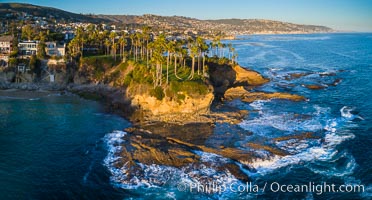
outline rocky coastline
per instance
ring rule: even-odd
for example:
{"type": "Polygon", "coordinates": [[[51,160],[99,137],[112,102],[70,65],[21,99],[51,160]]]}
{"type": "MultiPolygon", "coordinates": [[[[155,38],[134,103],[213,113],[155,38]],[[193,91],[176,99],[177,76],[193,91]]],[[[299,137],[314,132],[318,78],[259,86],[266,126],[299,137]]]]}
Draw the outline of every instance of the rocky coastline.
{"type": "MultiPolygon", "coordinates": [[[[125,180],[120,181],[130,183],[134,175],[142,174],[142,170],[138,163],[163,165],[178,168],[194,166],[201,164],[201,157],[195,152],[203,152],[224,157],[232,161],[218,166],[219,170],[228,171],[238,179],[248,181],[249,178],[236,163],[248,163],[260,158],[250,152],[240,150],[233,144],[243,139],[238,136],[244,136],[252,134],[236,125],[248,116],[248,111],[226,105],[225,102],[235,99],[250,102],[257,100],[276,99],[285,99],[295,101],[302,101],[306,99],[302,96],[284,93],[274,93],[256,92],[252,90],[270,81],[256,71],[245,69],[237,65],[211,65],[209,69],[210,78],[208,83],[211,89],[205,96],[188,97],[180,103],[166,98],[159,100],[137,90],[110,86],[109,84],[73,83],[66,84],[56,83],[12,83],[0,82],[0,90],[7,91],[17,90],[32,93],[44,92],[71,93],[78,95],[84,98],[102,102],[108,112],[115,113],[129,120],[133,124],[132,128],[126,129],[120,154],[122,158],[114,165],[121,169],[123,165],[127,166],[125,180]],[[217,137],[216,132],[221,132],[217,137]]],[[[261,144],[247,144],[270,152],[274,155],[285,155],[286,153],[261,144]]],[[[203,162],[203,165],[214,165],[216,164],[203,162]]]]}
{"type": "MultiPolygon", "coordinates": [[[[269,93],[252,91],[257,87],[270,81],[255,71],[245,69],[237,65],[212,65],[209,69],[210,78],[208,83],[211,89],[206,95],[197,97],[188,97],[180,103],[169,99],[158,100],[144,93],[130,91],[126,88],[114,87],[108,84],[76,83],[65,84],[55,83],[14,83],[0,82],[0,91],[11,91],[18,90],[22,92],[37,93],[43,92],[70,93],[78,95],[84,98],[102,102],[108,112],[117,114],[129,120],[133,126],[125,130],[127,134],[121,139],[125,142],[121,145],[120,158],[113,166],[119,169],[126,165],[125,179],[121,180],[122,183],[130,183],[133,177],[145,173],[138,163],[149,165],[155,164],[179,168],[186,167],[196,167],[201,164],[208,166],[217,164],[205,162],[197,152],[203,152],[227,158],[232,161],[217,166],[220,171],[229,171],[234,177],[248,182],[249,178],[242,170],[245,166],[240,166],[235,163],[248,163],[260,158],[250,152],[243,151],[233,145],[251,132],[241,129],[238,125],[247,115],[248,111],[226,105],[225,102],[235,99],[250,102],[257,100],[276,99],[285,99],[295,101],[302,101],[307,99],[298,95],[283,93],[269,93]]],[[[246,144],[255,148],[264,149],[274,155],[286,155],[286,153],[267,145],[255,144],[246,144]]]]}
{"type": "Polygon", "coordinates": [[[180,103],[170,99],[164,99],[160,101],[155,98],[137,91],[130,91],[126,88],[114,87],[108,84],[76,83],[56,82],[58,83],[36,82],[12,83],[5,80],[0,81],[0,90],[16,89],[23,91],[50,91],[63,93],[68,92],[79,95],[84,98],[101,101],[108,112],[118,114],[129,120],[134,124],[151,124],[155,122],[161,122],[175,124],[204,123],[225,123],[238,124],[248,113],[247,111],[231,108],[222,112],[218,111],[211,111],[211,107],[218,104],[235,99],[240,99],[243,101],[251,102],[255,100],[263,100],[276,98],[297,101],[306,100],[302,96],[283,93],[250,92],[249,90],[255,87],[265,84],[270,81],[257,72],[245,69],[237,65],[225,65],[221,66],[210,66],[210,80],[209,84],[211,91],[204,96],[196,97],[188,97],[180,103]]]}

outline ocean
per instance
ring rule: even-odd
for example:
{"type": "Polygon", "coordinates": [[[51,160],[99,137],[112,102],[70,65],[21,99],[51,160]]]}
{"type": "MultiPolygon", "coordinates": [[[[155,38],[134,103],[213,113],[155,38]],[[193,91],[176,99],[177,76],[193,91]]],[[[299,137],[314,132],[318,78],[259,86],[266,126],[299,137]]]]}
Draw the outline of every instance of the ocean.
{"type": "MultiPolygon", "coordinates": [[[[237,40],[231,41],[238,54],[239,65],[258,71],[272,81],[253,90],[257,91],[294,93],[304,96],[308,100],[301,102],[293,102],[285,100],[270,100],[247,103],[236,100],[226,103],[233,106],[248,110],[250,114],[238,126],[251,134],[241,135],[231,144],[238,148],[261,156],[250,164],[231,160],[218,155],[200,151],[196,152],[203,161],[214,163],[234,162],[250,178],[249,183],[243,183],[227,171],[219,171],[217,166],[212,165],[208,167],[201,165],[177,168],[167,166],[139,164],[144,172],[131,182],[124,182],[125,166],[117,166],[120,156],[122,138],[126,133],[124,129],[131,126],[129,122],[116,115],[106,113],[100,103],[82,99],[73,95],[48,94],[37,98],[0,96],[0,199],[372,199],[372,152],[371,147],[372,119],[372,34],[362,33],[339,33],[332,34],[286,35],[258,35],[240,36],[237,40]],[[196,184],[206,184],[202,179],[206,177],[217,180],[208,186],[215,190],[211,192],[191,190],[187,187],[196,184]],[[321,191],[319,185],[335,184],[337,190],[343,184],[350,192],[338,192],[321,191]],[[249,144],[259,144],[288,154],[274,156],[265,149],[254,148],[249,144]],[[307,185],[308,189],[304,191],[288,191],[288,185],[297,186],[307,185]],[[355,186],[363,186],[363,191],[351,191],[355,186]],[[233,188],[221,189],[222,184],[233,185],[233,188]],[[250,167],[241,167],[246,164],[250,167]],[[258,190],[251,186],[257,186],[258,190]]],[[[221,133],[217,129],[215,134],[208,136],[215,141],[221,133]]],[[[235,132],[230,131],[228,138],[235,138],[235,132]]]]}

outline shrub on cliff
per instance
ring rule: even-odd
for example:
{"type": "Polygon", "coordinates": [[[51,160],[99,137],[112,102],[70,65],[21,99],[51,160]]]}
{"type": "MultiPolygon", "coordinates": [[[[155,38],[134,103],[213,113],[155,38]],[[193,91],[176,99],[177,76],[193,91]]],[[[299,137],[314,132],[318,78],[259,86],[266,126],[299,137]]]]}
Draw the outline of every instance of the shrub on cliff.
{"type": "Polygon", "coordinates": [[[79,71],[82,72],[89,74],[94,80],[98,81],[102,81],[105,77],[105,73],[110,70],[113,66],[119,65],[119,61],[115,61],[111,56],[91,56],[89,57],[82,57],[80,60],[80,66],[79,71]]]}
{"type": "Polygon", "coordinates": [[[133,83],[142,84],[151,84],[153,83],[153,79],[149,69],[146,66],[142,65],[136,65],[134,69],[125,76],[124,81],[124,85],[129,86],[133,81],[133,83]]]}
{"type": "Polygon", "coordinates": [[[83,57],[81,60],[82,63],[81,64],[93,65],[94,66],[102,66],[107,69],[117,65],[121,62],[120,61],[116,61],[110,56],[91,56],[87,57],[83,57]]]}
{"type": "Polygon", "coordinates": [[[200,81],[171,81],[169,86],[166,91],[167,96],[174,98],[178,100],[184,100],[185,98],[185,94],[192,97],[197,97],[201,95],[206,95],[209,91],[208,86],[204,83],[200,81]]]}
{"type": "Polygon", "coordinates": [[[165,95],[162,87],[158,86],[156,87],[150,91],[150,95],[154,97],[156,97],[156,99],[161,100],[165,97],[165,95]]]}

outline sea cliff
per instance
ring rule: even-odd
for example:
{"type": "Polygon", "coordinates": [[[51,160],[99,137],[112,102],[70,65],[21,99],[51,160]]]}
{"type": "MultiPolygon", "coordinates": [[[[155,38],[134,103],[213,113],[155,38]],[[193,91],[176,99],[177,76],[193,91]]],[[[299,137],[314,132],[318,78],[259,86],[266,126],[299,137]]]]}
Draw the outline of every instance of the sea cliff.
{"type": "Polygon", "coordinates": [[[215,109],[211,109],[213,105],[238,98],[244,101],[251,102],[255,100],[263,100],[277,98],[297,101],[306,100],[301,96],[283,93],[252,92],[251,90],[270,81],[254,70],[246,69],[238,65],[230,63],[220,63],[211,62],[207,63],[209,77],[204,79],[204,81],[197,81],[193,82],[189,81],[180,82],[172,81],[169,86],[161,88],[160,97],[150,84],[137,81],[133,77],[130,83],[125,84],[126,78],[136,70],[144,67],[131,62],[120,63],[104,75],[99,78],[85,69],[98,67],[88,63],[85,63],[74,71],[60,71],[55,75],[62,78],[57,79],[54,83],[43,82],[36,79],[19,83],[11,83],[18,74],[11,72],[0,72],[0,89],[43,90],[65,91],[74,93],[86,98],[102,101],[110,112],[114,112],[120,114],[134,123],[147,124],[157,122],[161,122],[181,124],[204,122],[202,123],[208,123],[221,122],[238,123],[248,113],[237,109],[230,108],[226,111],[221,112],[215,109]],[[67,80],[74,80],[70,82],[67,80]]]}

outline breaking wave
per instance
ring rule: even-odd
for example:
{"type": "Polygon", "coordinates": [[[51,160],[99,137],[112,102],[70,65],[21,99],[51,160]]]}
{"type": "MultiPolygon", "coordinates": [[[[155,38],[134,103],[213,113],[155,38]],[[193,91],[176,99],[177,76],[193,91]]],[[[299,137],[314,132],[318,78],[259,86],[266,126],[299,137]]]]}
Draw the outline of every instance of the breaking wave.
{"type": "MultiPolygon", "coordinates": [[[[259,101],[249,104],[252,108],[261,110],[260,115],[252,120],[245,120],[239,125],[244,129],[254,132],[252,141],[256,138],[255,135],[268,139],[276,147],[289,153],[285,156],[272,155],[268,158],[256,159],[251,163],[247,163],[250,167],[254,168],[256,175],[264,175],[270,173],[276,169],[299,164],[304,165],[315,173],[331,176],[342,176],[352,174],[357,164],[351,154],[343,151],[339,151],[336,147],[345,141],[355,138],[353,134],[343,130],[344,125],[349,121],[359,117],[351,113],[352,109],[345,107],[340,109],[341,116],[337,118],[330,118],[330,109],[318,106],[314,106],[313,112],[307,114],[307,117],[299,117],[295,114],[291,113],[273,113],[264,109],[266,104],[271,103],[268,101],[259,101]],[[315,132],[322,133],[320,138],[300,138],[295,136],[302,132],[315,132]],[[279,140],[274,140],[276,138],[291,135],[295,137],[279,140]],[[335,162],[339,163],[336,168],[332,163],[335,162]]],[[[247,139],[250,140],[249,136],[247,139]]]]}
{"type": "Polygon", "coordinates": [[[136,164],[138,168],[134,174],[129,174],[130,167],[128,163],[121,163],[120,159],[121,146],[124,142],[123,138],[127,132],[117,131],[112,132],[103,137],[108,150],[108,154],[104,160],[104,164],[108,169],[111,174],[110,181],[117,187],[125,189],[148,188],[146,189],[157,188],[161,188],[161,186],[173,186],[169,188],[176,188],[177,184],[198,185],[204,185],[211,182],[216,182],[228,184],[240,182],[228,170],[222,171],[217,168],[222,164],[227,163],[232,161],[228,159],[212,153],[208,153],[200,151],[194,151],[200,158],[200,163],[193,163],[180,168],[162,165],[137,163],[136,164]]]}

